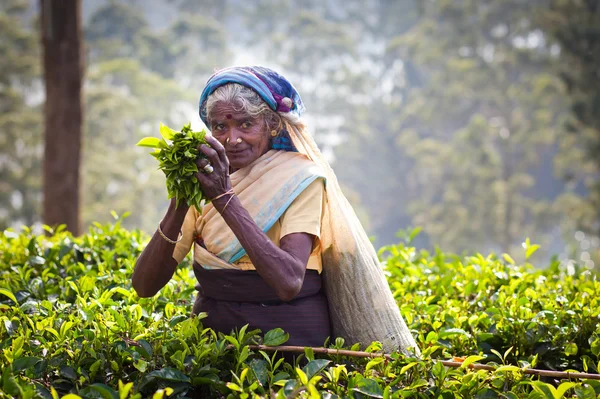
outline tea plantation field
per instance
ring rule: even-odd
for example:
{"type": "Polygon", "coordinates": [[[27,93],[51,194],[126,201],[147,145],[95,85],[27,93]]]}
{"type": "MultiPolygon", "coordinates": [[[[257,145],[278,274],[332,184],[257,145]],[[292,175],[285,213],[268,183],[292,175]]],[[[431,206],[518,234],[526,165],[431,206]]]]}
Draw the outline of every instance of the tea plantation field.
{"type": "MultiPolygon", "coordinates": [[[[526,374],[527,369],[559,370],[598,373],[600,357],[600,282],[592,272],[582,269],[563,270],[557,263],[538,269],[527,263],[517,266],[509,255],[478,255],[462,257],[438,252],[432,253],[416,250],[407,242],[380,249],[395,298],[423,353],[420,359],[395,353],[389,357],[357,358],[348,356],[319,354],[307,349],[294,364],[286,363],[276,354],[248,346],[257,343],[273,345],[285,343],[285,333],[275,330],[265,336],[245,329],[225,337],[203,328],[201,318],[189,318],[195,283],[188,263],[179,268],[174,279],[154,298],[139,299],[130,284],[134,261],[149,238],[137,231],[127,231],[117,223],[109,225],[96,225],[84,236],[75,237],[59,230],[45,236],[7,231],[0,235],[0,398],[238,398],[346,398],[600,398],[600,380],[551,377],[526,374]],[[436,360],[463,360],[462,368],[446,367],[436,360]],[[470,362],[494,366],[495,371],[472,369],[470,362]]],[[[341,338],[331,340],[326,347],[351,349],[341,338]]],[[[377,353],[377,342],[367,347],[353,349],[377,353]]],[[[525,250],[531,255],[537,247],[528,245],[525,250]]]]}

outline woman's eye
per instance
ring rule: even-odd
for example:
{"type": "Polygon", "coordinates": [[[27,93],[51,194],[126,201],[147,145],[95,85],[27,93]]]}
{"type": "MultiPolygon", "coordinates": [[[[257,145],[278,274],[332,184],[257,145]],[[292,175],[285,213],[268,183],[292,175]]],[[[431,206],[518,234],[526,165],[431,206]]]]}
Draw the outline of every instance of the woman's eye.
{"type": "Polygon", "coordinates": [[[222,124],[218,124],[213,126],[213,131],[222,131],[224,129],[224,125],[222,124]]]}
{"type": "Polygon", "coordinates": [[[242,128],[246,129],[251,127],[252,125],[252,123],[247,121],[242,124],[242,128]]]}

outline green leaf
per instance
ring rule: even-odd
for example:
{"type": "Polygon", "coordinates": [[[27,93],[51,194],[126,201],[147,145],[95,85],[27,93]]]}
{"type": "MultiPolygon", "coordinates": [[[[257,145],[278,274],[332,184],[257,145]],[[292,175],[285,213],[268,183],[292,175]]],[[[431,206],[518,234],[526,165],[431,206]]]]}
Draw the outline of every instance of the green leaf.
{"type": "Polygon", "coordinates": [[[170,368],[164,368],[162,369],[153,371],[146,376],[148,377],[157,378],[163,380],[175,382],[191,382],[190,377],[187,376],[180,371],[176,369],[170,368]]]}
{"type": "Polygon", "coordinates": [[[93,374],[95,374],[98,370],[100,367],[102,363],[102,361],[101,359],[97,359],[90,367],[90,372],[93,374]]]}
{"type": "Polygon", "coordinates": [[[556,389],[552,385],[539,381],[529,381],[531,382],[527,382],[534,388],[534,390],[542,394],[547,398],[553,398],[557,399],[558,398],[557,394],[558,394],[556,389]]]}
{"type": "Polygon", "coordinates": [[[367,396],[377,398],[383,398],[383,390],[379,384],[375,381],[368,378],[360,377],[355,386],[353,390],[367,396]]]}
{"type": "Polygon", "coordinates": [[[575,395],[576,393],[578,399],[595,399],[597,398],[596,394],[594,390],[591,386],[587,385],[581,385],[581,384],[575,387],[574,386],[575,395]]]}
{"type": "Polygon", "coordinates": [[[253,359],[249,364],[250,368],[252,371],[255,377],[260,383],[262,386],[266,386],[268,378],[267,362],[262,359],[253,359]]]}
{"type": "Polygon", "coordinates": [[[143,373],[147,370],[148,362],[145,361],[141,359],[139,359],[134,363],[134,367],[138,370],[143,373]]]}
{"type": "Polygon", "coordinates": [[[90,389],[95,391],[99,393],[103,399],[120,399],[119,393],[117,392],[112,388],[104,384],[100,383],[96,383],[89,386],[90,389]]]}
{"type": "Polygon", "coordinates": [[[249,348],[248,346],[244,346],[240,352],[237,362],[238,365],[240,365],[248,358],[249,354],[249,348]]]}
{"type": "Polygon", "coordinates": [[[485,358],[484,356],[472,355],[470,356],[468,356],[462,363],[460,367],[461,369],[465,369],[474,363],[485,358]]]}
{"type": "Polygon", "coordinates": [[[425,343],[430,343],[437,342],[439,337],[438,338],[438,334],[434,331],[430,331],[427,335],[425,339],[425,343]]]}
{"type": "Polygon", "coordinates": [[[133,387],[134,383],[132,382],[125,384],[120,380],[118,381],[119,399],[126,399],[129,395],[129,393],[133,387]]]}
{"type": "Polygon", "coordinates": [[[503,257],[506,262],[512,265],[515,265],[515,261],[513,259],[510,255],[505,253],[504,255],[503,253],[503,257]]]}
{"type": "Polygon", "coordinates": [[[178,132],[161,123],[160,124],[160,133],[162,137],[166,140],[172,140],[173,136],[178,132]]]}
{"type": "Polygon", "coordinates": [[[301,369],[297,368],[296,367],[296,372],[301,383],[305,386],[308,384],[308,377],[301,369]]]}
{"type": "Polygon", "coordinates": [[[494,399],[498,398],[498,394],[492,389],[488,388],[484,388],[480,390],[479,390],[475,396],[474,395],[474,399],[494,399]]]}
{"type": "Polygon", "coordinates": [[[312,348],[313,347],[305,347],[304,352],[307,360],[310,361],[314,360],[314,352],[312,348]]]}
{"type": "Polygon", "coordinates": [[[598,338],[594,340],[590,345],[592,353],[596,356],[600,356],[600,338],[598,338]]]}
{"type": "Polygon", "coordinates": [[[230,382],[229,381],[226,385],[230,390],[239,392],[243,392],[243,389],[238,385],[234,383],[230,382]]]}
{"type": "Polygon", "coordinates": [[[431,371],[434,377],[438,379],[438,380],[442,380],[445,378],[446,374],[446,370],[444,366],[441,362],[436,362],[432,368],[431,371]]]}
{"type": "Polygon", "coordinates": [[[459,335],[463,335],[468,338],[471,338],[471,334],[470,334],[464,330],[459,328],[451,328],[443,331],[439,333],[439,337],[442,338],[446,338],[450,336],[459,335]]]}
{"type": "Polygon", "coordinates": [[[23,393],[22,389],[13,376],[10,368],[5,366],[2,376],[2,390],[8,394],[17,397],[22,397],[23,393]]]}
{"type": "Polygon", "coordinates": [[[172,327],[173,327],[179,323],[189,318],[189,316],[181,314],[177,315],[175,315],[169,322],[169,326],[172,327]]]}
{"type": "Polygon", "coordinates": [[[324,368],[328,366],[331,362],[330,360],[322,359],[311,360],[304,368],[303,366],[303,370],[306,374],[308,379],[310,380],[314,376],[321,372],[324,368]]]}
{"type": "Polygon", "coordinates": [[[564,382],[560,384],[556,390],[556,398],[558,399],[563,398],[566,392],[577,385],[579,385],[575,382],[564,382]]]}
{"type": "Polygon", "coordinates": [[[14,361],[12,365],[12,369],[14,373],[20,372],[20,371],[28,369],[32,367],[42,360],[41,358],[37,357],[24,357],[14,360],[14,361]]]}
{"type": "Polygon", "coordinates": [[[0,294],[2,294],[6,296],[14,302],[14,303],[18,305],[18,302],[16,298],[12,292],[6,289],[2,288],[0,288],[0,294]]]}
{"type": "Polygon", "coordinates": [[[142,139],[135,145],[137,146],[153,148],[158,148],[160,145],[161,141],[159,138],[153,137],[146,137],[142,139]]]}
{"type": "Polygon", "coordinates": [[[77,375],[75,371],[72,367],[66,366],[62,366],[60,369],[60,375],[66,378],[71,380],[75,380],[77,379],[77,375]]]}
{"type": "Polygon", "coordinates": [[[577,355],[578,351],[578,348],[576,343],[568,343],[565,347],[565,354],[568,356],[572,356],[577,355]]]}
{"type": "Polygon", "coordinates": [[[406,373],[409,370],[418,364],[418,362],[412,362],[402,367],[399,374],[402,375],[406,373]]]}
{"type": "Polygon", "coordinates": [[[152,345],[147,341],[143,339],[141,339],[137,341],[139,345],[139,347],[137,347],[138,351],[145,357],[148,358],[152,357],[153,353],[152,345]]]}
{"type": "Polygon", "coordinates": [[[276,328],[269,331],[265,334],[263,344],[267,346],[278,346],[288,341],[289,337],[289,334],[284,332],[281,328],[276,328]]]}

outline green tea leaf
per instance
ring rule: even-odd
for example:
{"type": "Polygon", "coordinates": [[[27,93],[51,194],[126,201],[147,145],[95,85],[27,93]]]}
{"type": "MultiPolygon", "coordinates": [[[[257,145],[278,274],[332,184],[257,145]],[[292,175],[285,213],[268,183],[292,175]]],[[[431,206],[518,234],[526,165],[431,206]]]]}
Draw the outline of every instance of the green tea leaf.
{"type": "Polygon", "coordinates": [[[161,123],[160,124],[160,128],[159,128],[161,136],[166,140],[172,140],[173,136],[178,133],[178,132],[161,123]]]}
{"type": "Polygon", "coordinates": [[[575,395],[576,393],[578,399],[595,399],[597,398],[596,393],[592,387],[588,385],[580,385],[576,387],[574,387],[575,395]]]}
{"type": "Polygon", "coordinates": [[[118,393],[112,388],[104,384],[100,383],[97,383],[90,385],[90,389],[94,391],[99,393],[103,399],[120,399],[120,397],[118,393]]]}
{"type": "Polygon", "coordinates": [[[23,393],[22,389],[13,376],[10,367],[5,367],[2,376],[2,390],[8,394],[17,397],[22,397],[23,393]]]}
{"type": "Polygon", "coordinates": [[[572,356],[577,355],[578,352],[578,348],[576,343],[571,343],[573,342],[569,343],[565,346],[565,354],[568,356],[572,356]]]}
{"type": "Polygon", "coordinates": [[[472,355],[470,356],[468,356],[462,363],[460,367],[461,369],[465,369],[470,366],[470,365],[479,361],[485,358],[484,356],[472,355]]]}
{"type": "Polygon", "coordinates": [[[161,140],[157,138],[153,137],[146,137],[142,139],[135,145],[137,146],[153,148],[158,148],[161,142],[161,140]]]}
{"type": "Polygon", "coordinates": [[[72,367],[67,366],[63,366],[61,367],[60,368],[60,375],[66,378],[71,380],[75,380],[77,379],[77,375],[75,371],[72,367]]]}
{"type": "Polygon", "coordinates": [[[18,305],[18,302],[16,298],[12,292],[6,289],[2,288],[0,288],[0,294],[4,295],[10,299],[16,304],[18,305]]]}
{"type": "Polygon", "coordinates": [[[596,356],[600,356],[600,338],[598,338],[593,341],[592,342],[590,346],[591,346],[591,350],[594,355],[596,356]]]}
{"type": "Polygon", "coordinates": [[[383,398],[383,390],[379,384],[375,381],[368,378],[360,377],[355,386],[353,390],[369,397],[379,398],[383,398]]]}
{"type": "Polygon", "coordinates": [[[43,359],[36,357],[23,357],[15,360],[14,361],[12,365],[12,369],[14,373],[15,373],[31,368],[43,359]]]}
{"type": "Polygon", "coordinates": [[[160,379],[168,381],[177,382],[191,382],[190,377],[187,376],[180,371],[169,367],[158,370],[156,370],[148,374],[147,377],[160,379]]]}
{"type": "Polygon", "coordinates": [[[555,397],[559,399],[564,397],[565,393],[570,389],[577,385],[577,383],[575,382],[562,382],[558,387],[556,390],[556,395],[555,397]]]}
{"type": "Polygon", "coordinates": [[[324,368],[328,366],[331,362],[330,360],[322,359],[311,360],[304,368],[303,366],[303,370],[306,374],[308,379],[310,380],[314,376],[321,372],[324,368]]]}
{"type": "Polygon", "coordinates": [[[269,331],[265,334],[263,344],[267,346],[278,346],[288,341],[289,337],[289,334],[284,332],[281,328],[276,328],[269,331]]]}
{"type": "Polygon", "coordinates": [[[253,359],[249,364],[250,368],[252,371],[255,377],[260,383],[262,386],[266,386],[268,378],[267,362],[262,359],[253,359]]]}

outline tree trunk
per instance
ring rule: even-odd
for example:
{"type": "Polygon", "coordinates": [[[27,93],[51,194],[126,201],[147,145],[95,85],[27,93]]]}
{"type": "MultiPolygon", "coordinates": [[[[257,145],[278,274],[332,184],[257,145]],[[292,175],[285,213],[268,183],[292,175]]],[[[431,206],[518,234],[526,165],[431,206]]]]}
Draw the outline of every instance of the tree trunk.
{"type": "Polygon", "coordinates": [[[40,0],[44,75],[46,92],[45,115],[45,130],[43,219],[45,224],[52,226],[63,224],[75,235],[80,234],[80,175],[80,160],[83,112],[81,99],[84,62],[82,49],[81,0],[40,0]]]}

